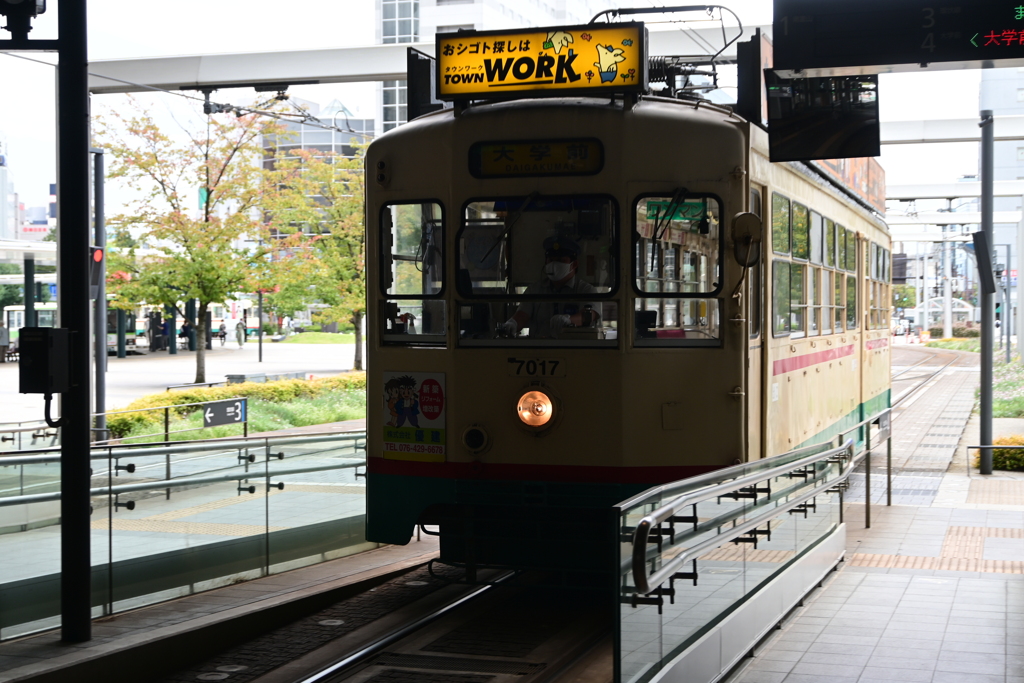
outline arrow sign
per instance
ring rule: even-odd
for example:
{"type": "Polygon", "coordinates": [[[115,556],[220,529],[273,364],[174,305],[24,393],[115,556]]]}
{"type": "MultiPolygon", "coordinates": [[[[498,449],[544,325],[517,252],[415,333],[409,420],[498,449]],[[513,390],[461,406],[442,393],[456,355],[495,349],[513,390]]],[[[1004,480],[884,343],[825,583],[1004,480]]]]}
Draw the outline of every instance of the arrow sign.
{"type": "Polygon", "coordinates": [[[203,414],[204,418],[204,427],[208,427],[231,424],[238,424],[246,422],[246,398],[237,398],[228,400],[209,403],[203,414]]]}

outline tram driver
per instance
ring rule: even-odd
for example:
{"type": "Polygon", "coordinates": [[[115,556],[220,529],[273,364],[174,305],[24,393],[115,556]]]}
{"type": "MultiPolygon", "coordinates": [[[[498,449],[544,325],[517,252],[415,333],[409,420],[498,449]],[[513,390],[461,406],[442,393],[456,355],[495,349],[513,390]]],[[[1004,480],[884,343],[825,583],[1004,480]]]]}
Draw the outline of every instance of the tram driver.
{"type": "MultiPolygon", "coordinates": [[[[599,326],[600,315],[595,304],[583,302],[566,303],[546,301],[529,301],[520,304],[513,316],[502,325],[503,333],[510,337],[516,337],[523,328],[529,328],[529,337],[534,338],[558,338],[565,328],[590,328],[599,326]]],[[[577,276],[579,255],[581,250],[578,244],[570,238],[563,236],[550,236],[543,241],[545,278],[525,288],[524,294],[540,296],[557,296],[563,294],[589,294],[598,292],[593,285],[577,276]]]]}

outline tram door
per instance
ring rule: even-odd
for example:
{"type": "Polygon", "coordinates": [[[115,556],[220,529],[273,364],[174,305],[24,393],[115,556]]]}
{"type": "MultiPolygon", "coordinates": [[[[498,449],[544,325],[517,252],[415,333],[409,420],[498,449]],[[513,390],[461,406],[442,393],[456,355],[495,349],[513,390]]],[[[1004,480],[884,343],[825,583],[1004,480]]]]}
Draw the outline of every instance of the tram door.
{"type": "MultiPolygon", "coordinates": [[[[766,404],[762,395],[764,390],[763,372],[766,349],[762,335],[761,323],[763,315],[764,289],[762,279],[764,271],[762,259],[748,271],[746,278],[746,312],[748,339],[746,393],[747,411],[746,460],[752,461],[763,457],[763,437],[764,417],[762,410],[766,404]]],[[[765,195],[764,187],[751,185],[749,211],[763,219],[762,199],[765,195]]],[[[763,235],[770,235],[770,226],[763,226],[763,235]]]]}

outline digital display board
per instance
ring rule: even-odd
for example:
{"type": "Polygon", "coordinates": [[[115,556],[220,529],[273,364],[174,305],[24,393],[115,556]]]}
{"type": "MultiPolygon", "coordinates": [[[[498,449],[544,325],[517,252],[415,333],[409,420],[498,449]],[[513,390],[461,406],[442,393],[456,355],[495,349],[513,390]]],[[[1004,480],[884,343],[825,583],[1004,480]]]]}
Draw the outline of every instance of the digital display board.
{"type": "Polygon", "coordinates": [[[478,142],[472,145],[469,154],[469,171],[476,178],[582,175],[592,175],[601,172],[604,163],[603,146],[598,139],[586,139],[478,142]]]}
{"type": "Polygon", "coordinates": [[[773,40],[774,44],[774,67],[784,77],[866,74],[909,70],[1005,66],[1015,66],[1006,60],[1016,60],[1024,66],[1024,1],[984,0],[860,0],[854,2],[838,2],[834,0],[774,0],[773,40]]]}
{"type": "Polygon", "coordinates": [[[625,93],[640,93],[645,89],[647,75],[646,34],[642,22],[500,31],[444,33],[436,35],[437,98],[441,100],[503,99],[512,97],[625,93]]]}

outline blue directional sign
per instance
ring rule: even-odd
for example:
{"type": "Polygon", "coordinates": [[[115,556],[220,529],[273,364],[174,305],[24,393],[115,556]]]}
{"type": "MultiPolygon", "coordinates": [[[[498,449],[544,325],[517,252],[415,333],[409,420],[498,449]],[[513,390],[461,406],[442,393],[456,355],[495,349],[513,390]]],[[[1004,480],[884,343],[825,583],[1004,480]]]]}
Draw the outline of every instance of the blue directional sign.
{"type": "Polygon", "coordinates": [[[238,398],[206,404],[203,408],[204,427],[209,427],[233,424],[241,424],[246,422],[246,398],[238,398]]]}
{"type": "Polygon", "coordinates": [[[57,286],[55,283],[51,283],[50,285],[49,283],[49,291],[51,299],[55,299],[57,295],[57,286]]]}

